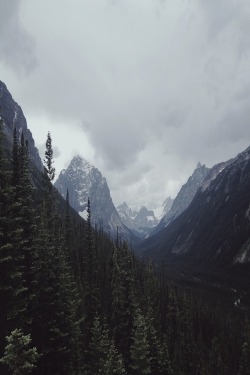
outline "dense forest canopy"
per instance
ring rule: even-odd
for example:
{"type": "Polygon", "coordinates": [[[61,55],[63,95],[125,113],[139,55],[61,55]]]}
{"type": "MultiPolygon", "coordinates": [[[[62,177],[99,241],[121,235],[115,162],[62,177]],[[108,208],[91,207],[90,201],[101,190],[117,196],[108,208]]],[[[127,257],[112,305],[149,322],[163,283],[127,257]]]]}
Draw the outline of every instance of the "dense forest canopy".
{"type": "Polygon", "coordinates": [[[70,207],[70,195],[63,203],[52,183],[54,176],[52,139],[49,132],[47,139],[43,174],[35,170],[29,159],[29,147],[22,134],[18,134],[14,127],[12,146],[5,143],[4,120],[1,115],[0,126],[0,339],[1,374],[77,375],[90,374],[119,375],[126,374],[130,375],[221,374],[241,375],[250,373],[250,328],[246,311],[226,311],[219,302],[213,304],[207,303],[189,288],[176,287],[169,279],[163,268],[157,274],[151,262],[143,263],[136,258],[126,242],[122,242],[118,235],[116,241],[112,241],[100,228],[91,228],[91,202],[88,202],[88,218],[85,222],[70,207]]]}

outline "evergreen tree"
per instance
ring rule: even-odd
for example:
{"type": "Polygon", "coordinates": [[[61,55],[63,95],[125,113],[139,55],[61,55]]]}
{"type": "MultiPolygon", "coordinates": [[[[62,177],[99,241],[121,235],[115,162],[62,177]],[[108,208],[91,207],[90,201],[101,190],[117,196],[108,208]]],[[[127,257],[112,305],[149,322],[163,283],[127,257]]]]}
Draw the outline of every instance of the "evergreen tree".
{"type": "Polygon", "coordinates": [[[32,302],[35,297],[36,271],[36,262],[38,261],[37,257],[38,257],[35,238],[37,234],[37,219],[34,207],[34,188],[32,184],[31,177],[29,153],[28,146],[28,142],[25,143],[23,133],[21,136],[21,142],[19,155],[20,161],[19,160],[20,170],[20,194],[18,198],[20,209],[19,213],[21,225],[21,230],[20,249],[23,256],[23,283],[25,290],[23,297],[27,310],[25,316],[26,322],[25,326],[30,325],[33,318],[31,311],[32,302]]]}
{"type": "Polygon", "coordinates": [[[165,375],[174,375],[173,369],[171,363],[169,356],[169,353],[167,344],[167,340],[165,336],[163,336],[161,348],[160,346],[160,354],[160,374],[165,375]]]}
{"type": "Polygon", "coordinates": [[[24,335],[20,329],[15,329],[10,335],[6,337],[7,342],[7,346],[5,347],[5,351],[4,356],[0,359],[0,363],[7,364],[10,370],[13,375],[25,375],[31,373],[36,366],[36,363],[38,359],[39,355],[35,347],[29,348],[31,343],[31,339],[30,335],[24,335]]]}
{"type": "Polygon", "coordinates": [[[130,350],[131,356],[131,360],[130,367],[132,375],[145,375],[150,374],[150,353],[149,346],[147,338],[147,329],[146,325],[145,320],[139,308],[137,308],[135,312],[134,320],[133,325],[132,336],[131,338],[132,342],[130,350]]]}
{"type": "Polygon", "coordinates": [[[109,343],[107,327],[101,325],[98,315],[95,315],[93,326],[91,330],[91,339],[89,347],[89,354],[88,373],[91,374],[102,375],[104,372],[106,361],[107,363],[108,355],[109,343]]]}
{"type": "Polygon", "coordinates": [[[171,363],[170,363],[167,345],[166,340],[161,341],[160,336],[156,331],[154,327],[153,310],[152,306],[148,310],[146,318],[147,338],[149,348],[150,368],[150,375],[162,375],[160,374],[168,375],[172,375],[171,363]]]}
{"type": "Polygon", "coordinates": [[[55,169],[53,166],[53,155],[52,140],[50,132],[49,131],[47,135],[46,146],[45,157],[44,162],[44,166],[47,178],[51,183],[54,179],[55,175],[55,169]]]}
{"type": "Polygon", "coordinates": [[[103,375],[126,375],[126,372],[124,364],[122,355],[118,353],[118,352],[115,346],[114,340],[111,340],[109,349],[106,361],[104,365],[103,375]]]}
{"type": "Polygon", "coordinates": [[[25,292],[27,295],[27,290],[25,276],[25,267],[24,262],[25,252],[24,248],[25,244],[28,240],[28,233],[24,231],[24,227],[29,220],[27,205],[27,198],[29,202],[29,207],[32,211],[32,202],[31,198],[32,192],[30,182],[23,176],[29,173],[28,159],[26,164],[26,155],[28,157],[25,151],[24,140],[22,134],[22,147],[19,143],[16,128],[14,128],[13,136],[12,155],[11,165],[12,169],[12,180],[10,206],[10,211],[9,216],[11,224],[9,230],[10,241],[12,248],[12,286],[13,294],[10,303],[9,314],[8,318],[11,322],[11,328],[18,327],[24,328],[27,323],[27,298],[25,298],[25,292]]]}
{"type": "Polygon", "coordinates": [[[132,254],[129,250],[127,244],[124,242],[118,250],[114,245],[112,257],[112,267],[111,290],[112,296],[111,325],[113,334],[118,351],[123,354],[125,365],[128,366],[130,359],[130,355],[131,335],[134,317],[134,312],[136,307],[134,265],[134,260],[132,254]]]}
{"type": "Polygon", "coordinates": [[[90,201],[88,198],[87,213],[88,213],[87,220],[87,224],[85,234],[85,248],[82,267],[83,285],[83,297],[85,309],[85,331],[84,333],[86,346],[88,346],[90,338],[90,330],[93,325],[93,320],[96,314],[100,309],[100,298],[98,280],[98,270],[97,251],[94,241],[94,232],[91,225],[91,216],[90,201]]]}

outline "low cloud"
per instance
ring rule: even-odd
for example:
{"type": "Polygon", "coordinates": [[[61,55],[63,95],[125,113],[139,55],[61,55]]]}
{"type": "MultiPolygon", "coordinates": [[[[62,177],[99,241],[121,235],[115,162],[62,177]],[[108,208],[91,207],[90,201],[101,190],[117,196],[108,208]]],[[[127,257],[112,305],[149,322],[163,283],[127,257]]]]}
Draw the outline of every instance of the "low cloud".
{"type": "Polygon", "coordinates": [[[139,2],[120,0],[102,0],[98,2],[84,2],[80,0],[56,2],[51,0],[40,2],[10,0],[0,2],[0,11],[2,16],[0,50],[0,66],[8,70],[13,96],[23,108],[33,133],[37,135],[36,143],[43,143],[41,128],[50,129],[55,143],[55,163],[63,167],[75,153],[79,153],[99,168],[108,181],[115,202],[120,203],[125,200],[131,205],[146,204],[152,207],[160,203],[169,195],[174,196],[193,171],[199,161],[209,166],[233,156],[244,149],[250,142],[249,112],[250,78],[249,73],[250,53],[250,16],[248,2],[243,0],[202,1],[178,0],[147,0],[139,2]],[[16,72],[26,73],[32,71],[26,80],[16,78],[16,72]],[[46,14],[46,26],[43,20],[46,14]]]}
{"type": "Polygon", "coordinates": [[[34,70],[37,65],[37,60],[35,54],[35,41],[25,29],[21,22],[20,15],[21,0],[10,0],[6,1],[2,0],[0,3],[0,15],[1,13],[0,32],[1,36],[0,41],[0,60],[8,67],[9,67],[15,71],[15,73],[23,75],[23,74],[28,75],[34,70]]]}

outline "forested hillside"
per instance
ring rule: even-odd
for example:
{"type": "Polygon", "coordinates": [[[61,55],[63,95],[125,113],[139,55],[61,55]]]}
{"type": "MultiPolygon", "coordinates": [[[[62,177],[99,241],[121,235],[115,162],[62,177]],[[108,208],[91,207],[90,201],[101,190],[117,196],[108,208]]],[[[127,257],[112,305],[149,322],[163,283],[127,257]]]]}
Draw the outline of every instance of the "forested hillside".
{"type": "Polygon", "coordinates": [[[31,167],[29,159],[29,147],[25,139],[13,129],[13,142],[8,152],[5,147],[4,120],[1,116],[0,125],[0,318],[1,325],[0,338],[0,374],[78,375],[121,375],[220,374],[242,375],[250,373],[250,329],[246,311],[222,308],[219,300],[207,303],[189,288],[180,288],[171,283],[163,268],[156,274],[151,263],[144,264],[136,259],[126,242],[120,242],[119,235],[114,243],[104,234],[101,228],[95,229],[91,228],[91,201],[88,205],[88,217],[86,222],[70,208],[70,195],[63,204],[52,184],[54,176],[52,139],[48,133],[43,174],[31,167]]]}

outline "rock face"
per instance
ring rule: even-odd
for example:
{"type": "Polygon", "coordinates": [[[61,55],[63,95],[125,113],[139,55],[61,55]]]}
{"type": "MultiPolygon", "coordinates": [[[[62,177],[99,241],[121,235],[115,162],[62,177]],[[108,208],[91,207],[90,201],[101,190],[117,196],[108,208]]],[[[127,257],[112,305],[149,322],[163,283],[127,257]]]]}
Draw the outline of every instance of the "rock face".
{"type": "Polygon", "coordinates": [[[84,158],[78,155],[73,158],[67,169],[62,170],[54,186],[57,188],[61,195],[65,198],[68,188],[71,206],[85,219],[87,218],[87,204],[88,198],[90,199],[91,209],[91,220],[93,227],[95,224],[98,228],[102,227],[105,232],[110,233],[113,237],[116,236],[117,228],[120,236],[124,239],[133,240],[134,236],[122,222],[110,196],[110,191],[105,178],[104,178],[99,170],[93,166],[84,158]]]}
{"type": "Polygon", "coordinates": [[[153,210],[149,210],[144,206],[142,206],[140,210],[137,214],[134,220],[138,227],[141,228],[148,228],[152,229],[154,227],[158,224],[158,221],[155,216],[153,210]]]}
{"type": "Polygon", "coordinates": [[[27,127],[27,123],[21,108],[13,99],[5,84],[0,80],[0,103],[2,115],[4,122],[4,129],[8,143],[12,144],[13,130],[15,125],[20,138],[22,131],[24,135],[24,138],[28,141],[30,158],[31,160],[38,169],[41,170],[43,169],[42,162],[37,149],[35,146],[34,140],[30,131],[27,127]]]}
{"type": "Polygon", "coordinates": [[[158,211],[156,215],[160,222],[160,220],[167,215],[171,208],[173,204],[174,200],[170,196],[168,197],[167,197],[158,211]]]}
{"type": "Polygon", "coordinates": [[[250,257],[250,147],[235,158],[223,165],[216,166],[212,174],[217,177],[210,179],[210,184],[204,184],[198,191],[190,205],[179,217],[160,232],[142,243],[140,250],[144,255],[149,256],[156,260],[165,259],[178,259],[184,262],[194,262],[205,265],[212,264],[225,267],[240,263],[249,263],[250,257]],[[216,174],[216,170],[221,172],[216,174]]]}
{"type": "Polygon", "coordinates": [[[189,206],[193,199],[197,191],[202,184],[209,171],[207,167],[198,163],[198,164],[192,175],[188,180],[181,188],[179,192],[173,202],[171,207],[155,229],[151,234],[151,235],[155,234],[160,231],[166,227],[172,222],[189,206]]]}
{"type": "Polygon", "coordinates": [[[123,202],[122,204],[116,207],[116,208],[121,219],[124,224],[129,228],[133,230],[137,230],[136,226],[135,225],[134,220],[138,212],[129,208],[129,207],[126,202],[123,202]]]}
{"type": "Polygon", "coordinates": [[[129,208],[126,202],[124,202],[124,203],[118,206],[117,209],[123,223],[141,238],[145,238],[158,223],[158,221],[155,216],[153,210],[149,210],[144,206],[140,207],[142,208],[138,212],[129,208]]]}

